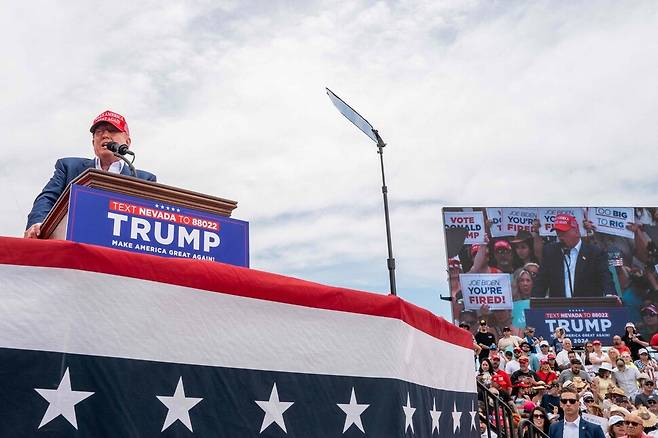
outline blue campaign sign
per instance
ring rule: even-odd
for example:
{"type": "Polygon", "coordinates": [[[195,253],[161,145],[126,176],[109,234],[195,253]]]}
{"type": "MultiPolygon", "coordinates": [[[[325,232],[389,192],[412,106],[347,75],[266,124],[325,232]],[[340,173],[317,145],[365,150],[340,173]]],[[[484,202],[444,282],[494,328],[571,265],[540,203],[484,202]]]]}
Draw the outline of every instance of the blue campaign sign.
{"type": "Polygon", "coordinates": [[[71,188],[67,234],[67,240],[136,252],[172,257],[199,259],[221,262],[245,267],[249,267],[249,243],[247,222],[196,210],[187,209],[182,207],[73,184],[71,188]]]}
{"type": "Polygon", "coordinates": [[[525,309],[526,326],[536,327],[536,336],[541,336],[547,340],[551,339],[556,328],[563,327],[567,335],[574,343],[579,345],[595,339],[601,340],[603,345],[612,345],[612,336],[624,334],[624,326],[630,319],[627,307],[581,307],[574,308],[551,308],[525,309]]]}

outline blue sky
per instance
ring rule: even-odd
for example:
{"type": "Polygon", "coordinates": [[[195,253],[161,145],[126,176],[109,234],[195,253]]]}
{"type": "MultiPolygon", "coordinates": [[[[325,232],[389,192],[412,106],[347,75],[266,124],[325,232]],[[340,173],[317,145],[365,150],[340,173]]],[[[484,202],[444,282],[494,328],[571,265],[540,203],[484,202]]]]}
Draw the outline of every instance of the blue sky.
{"type": "Polygon", "coordinates": [[[139,167],[154,172],[163,183],[240,201],[235,217],[250,221],[252,267],[324,283],[384,293],[389,289],[379,167],[375,146],[336,111],[323,91],[328,86],[370,120],[388,144],[385,154],[399,295],[446,317],[448,308],[437,296],[447,289],[440,207],[462,205],[655,205],[658,96],[658,4],[652,1],[540,2],[453,1],[247,2],[230,1],[68,2],[4,2],[0,7],[3,54],[1,114],[5,147],[0,166],[0,235],[20,236],[33,199],[50,176],[58,156],[92,156],[88,123],[99,112],[110,108],[127,116],[139,167]]]}

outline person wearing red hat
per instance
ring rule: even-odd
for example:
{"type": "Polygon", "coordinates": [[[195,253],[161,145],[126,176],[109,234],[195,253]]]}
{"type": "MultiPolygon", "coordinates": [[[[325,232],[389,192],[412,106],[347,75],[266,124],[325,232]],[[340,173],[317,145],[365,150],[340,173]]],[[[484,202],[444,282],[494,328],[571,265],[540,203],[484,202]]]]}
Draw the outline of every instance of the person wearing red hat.
{"type": "Polygon", "coordinates": [[[529,360],[528,356],[522,356],[518,359],[519,365],[519,369],[512,373],[510,377],[513,385],[521,381],[530,382],[528,383],[537,384],[541,380],[534,371],[530,369],[529,364],[529,360]]]}
{"type": "Polygon", "coordinates": [[[506,240],[497,240],[493,245],[494,259],[496,267],[501,271],[505,273],[512,273],[514,269],[512,247],[510,243],[506,240]]]}
{"type": "MultiPolygon", "coordinates": [[[[28,220],[24,237],[29,238],[39,238],[41,223],[48,214],[56,201],[70,182],[86,170],[90,168],[94,168],[130,176],[130,170],[113,152],[107,149],[107,145],[112,142],[130,146],[131,142],[129,129],[126,120],[122,115],[108,110],[101,113],[93,120],[90,129],[95,158],[91,159],[72,157],[59,159],[55,164],[55,171],[53,176],[36,198],[31,211],[28,216],[28,220]]],[[[146,171],[136,170],[137,178],[156,182],[156,176],[146,171]]]]}
{"type": "Polygon", "coordinates": [[[557,234],[559,242],[545,245],[542,252],[542,262],[533,286],[533,297],[598,297],[606,295],[616,295],[611,274],[608,268],[607,254],[601,249],[583,242],[580,237],[579,225],[574,216],[567,214],[560,214],[556,216],[553,228],[557,234]]]}
{"type": "Polygon", "coordinates": [[[508,392],[511,390],[512,386],[511,380],[508,373],[501,369],[500,370],[500,365],[501,359],[497,354],[491,356],[490,360],[493,366],[493,370],[492,383],[496,382],[500,389],[508,392]]]}
{"type": "Polygon", "coordinates": [[[499,269],[488,265],[489,255],[489,250],[487,245],[474,244],[471,248],[470,252],[473,264],[468,273],[500,273],[503,272],[499,269]]]}

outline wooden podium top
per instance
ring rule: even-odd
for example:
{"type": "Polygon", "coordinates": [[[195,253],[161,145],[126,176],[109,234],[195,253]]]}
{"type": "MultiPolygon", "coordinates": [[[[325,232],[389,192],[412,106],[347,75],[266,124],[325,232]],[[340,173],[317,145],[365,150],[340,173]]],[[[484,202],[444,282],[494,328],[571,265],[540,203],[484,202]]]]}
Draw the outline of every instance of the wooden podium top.
{"type": "MultiPolygon", "coordinates": [[[[230,217],[232,212],[237,206],[237,201],[220,198],[133,177],[108,172],[96,169],[88,169],[70,183],[117,193],[168,203],[196,210],[203,211],[223,216],[230,217]]],[[[48,239],[67,214],[69,204],[70,184],[59,198],[42,224],[41,229],[41,238],[48,239]]]]}

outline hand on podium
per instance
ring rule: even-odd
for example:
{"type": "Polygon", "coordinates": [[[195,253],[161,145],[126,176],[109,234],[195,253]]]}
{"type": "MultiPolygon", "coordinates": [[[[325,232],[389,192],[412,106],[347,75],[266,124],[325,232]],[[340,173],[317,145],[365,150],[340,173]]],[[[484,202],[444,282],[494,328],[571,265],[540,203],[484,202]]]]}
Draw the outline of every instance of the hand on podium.
{"type": "Polygon", "coordinates": [[[24,238],[38,238],[40,234],[40,230],[41,224],[40,222],[34,224],[27,229],[24,233],[24,238]]]}

